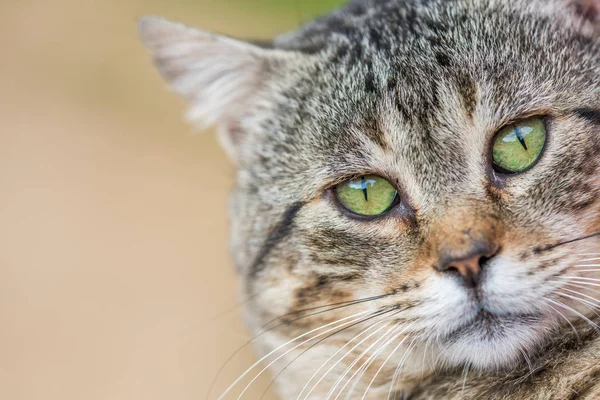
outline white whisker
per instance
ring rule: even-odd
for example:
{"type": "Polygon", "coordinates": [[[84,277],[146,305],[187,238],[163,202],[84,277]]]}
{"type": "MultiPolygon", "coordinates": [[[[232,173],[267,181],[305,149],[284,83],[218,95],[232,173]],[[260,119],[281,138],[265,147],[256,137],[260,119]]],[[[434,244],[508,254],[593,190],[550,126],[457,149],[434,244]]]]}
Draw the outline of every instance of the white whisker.
{"type": "Polygon", "coordinates": [[[600,300],[597,299],[592,296],[587,295],[583,293],[577,291],[571,290],[567,288],[563,288],[561,289],[572,293],[578,295],[588,298],[595,302],[600,303],[600,300]]]}
{"type": "Polygon", "coordinates": [[[577,276],[560,276],[556,278],[571,279],[576,279],[580,280],[593,281],[600,282],[600,279],[594,278],[583,277],[577,276]]]}
{"type": "Polygon", "coordinates": [[[557,292],[558,295],[569,298],[578,302],[584,305],[588,308],[598,317],[600,317],[598,314],[594,309],[594,308],[598,309],[600,307],[599,306],[587,301],[574,296],[573,296],[559,292],[557,292]]]}
{"type": "Polygon", "coordinates": [[[238,397],[238,400],[242,399],[241,398],[254,382],[266,371],[274,364],[280,359],[294,350],[299,347],[321,336],[325,335],[330,332],[338,330],[340,327],[345,326],[351,325],[358,321],[360,321],[364,318],[362,316],[358,318],[331,328],[308,339],[288,350],[284,353],[271,362],[258,373],[247,385],[242,391],[238,397]]]}
{"type": "Polygon", "coordinates": [[[399,325],[390,336],[392,336],[391,339],[386,339],[385,343],[384,343],[376,349],[373,353],[363,364],[350,378],[342,388],[338,395],[339,396],[343,391],[347,384],[352,381],[355,376],[356,378],[353,384],[347,394],[344,400],[348,400],[354,391],[358,383],[366,371],[383,350],[406,330],[406,328],[399,333],[395,333],[402,328],[402,325],[399,325]],[[359,374],[357,377],[356,375],[359,374]]]}
{"type": "Polygon", "coordinates": [[[380,342],[393,333],[394,329],[398,329],[394,326],[393,326],[385,333],[373,343],[366,348],[344,371],[340,377],[336,381],[333,387],[329,391],[327,395],[326,400],[330,399],[336,389],[345,377],[354,366],[374,347],[380,342]]]}
{"type": "Polygon", "coordinates": [[[523,356],[527,364],[530,371],[530,375],[532,375],[534,372],[532,363],[530,358],[527,354],[524,349],[520,348],[519,349],[519,350],[523,356]]]}
{"type": "MultiPolygon", "coordinates": [[[[598,289],[591,288],[573,283],[568,282],[563,285],[564,286],[571,286],[586,290],[591,292],[598,293],[600,294],[600,290],[598,289]]],[[[551,281],[554,282],[558,282],[556,281],[551,281]]],[[[562,283],[561,281],[560,283],[562,283]]]]}
{"type": "Polygon", "coordinates": [[[589,324],[596,329],[600,331],[600,327],[588,318],[576,310],[570,307],[559,302],[554,301],[550,299],[545,299],[560,307],[567,309],[580,317],[589,324]]]}
{"type": "MultiPolygon", "coordinates": [[[[586,285],[596,287],[600,287],[600,284],[584,281],[578,280],[574,280],[575,283],[582,285],[586,285]]],[[[565,284],[569,284],[573,281],[569,281],[565,280],[565,284]]],[[[557,282],[558,283],[557,281],[553,281],[553,282],[557,282]]]]}
{"type": "Polygon", "coordinates": [[[425,342],[425,346],[423,355],[422,370],[421,375],[422,379],[424,377],[424,373],[426,357],[428,347],[432,338],[430,337],[425,342]]]}
{"type": "Polygon", "coordinates": [[[399,362],[397,368],[395,369],[388,393],[388,400],[390,400],[391,394],[395,385],[395,383],[400,375],[400,374],[405,363],[413,349],[413,345],[416,340],[416,336],[411,342],[402,358],[399,362]]]}
{"type": "MultiPolygon", "coordinates": [[[[363,315],[372,312],[370,311],[364,311],[335,321],[314,329],[299,336],[281,345],[275,349],[264,356],[256,362],[249,368],[239,377],[219,396],[217,400],[222,400],[249,372],[269,357],[281,349],[297,340],[307,336],[311,334],[320,330],[358,316],[362,316],[363,315]]],[[[292,349],[293,350],[298,347],[315,338],[333,330],[334,330],[340,327],[338,326],[327,331],[309,339],[301,343],[297,346],[292,349]]],[[[348,324],[356,321],[354,320],[340,325],[348,324]]],[[[289,353],[289,349],[284,355],[289,353]]],[[[280,356],[277,360],[282,357],[280,356]]]]}
{"type": "MultiPolygon", "coordinates": [[[[323,375],[312,387],[308,392],[304,398],[306,400],[310,395],[333,369],[344,359],[363,343],[383,329],[389,326],[390,323],[389,320],[386,324],[380,327],[376,330],[364,338],[354,346],[323,374],[323,375]]],[[[341,351],[345,348],[356,339],[365,333],[372,328],[381,323],[386,322],[385,319],[374,324],[356,336],[337,351],[315,372],[304,386],[301,391],[297,398],[299,400],[304,392],[312,381],[323,368],[341,351]]]]}
{"type": "Polygon", "coordinates": [[[465,388],[469,370],[469,364],[465,364],[464,371],[464,376],[463,380],[461,393],[464,393],[465,388]]]}
{"type": "MultiPolygon", "coordinates": [[[[380,367],[377,371],[372,379],[368,385],[363,396],[362,396],[361,400],[364,400],[369,390],[379,374],[390,359],[404,342],[406,341],[407,337],[404,337],[398,344],[384,361],[380,367]]],[[[414,324],[411,324],[410,326],[403,330],[400,334],[402,334],[407,329],[414,324]]]]}
{"type": "MultiPolygon", "coordinates": [[[[548,304],[548,306],[564,319],[570,325],[579,341],[581,341],[581,340],[577,331],[575,327],[569,319],[561,312],[553,307],[552,305],[548,304]]],[[[547,302],[549,302],[549,300],[545,298],[542,299],[546,301],[547,302]]]]}
{"type": "Polygon", "coordinates": [[[600,305],[596,304],[580,298],[576,296],[574,296],[564,293],[560,291],[557,291],[556,294],[565,297],[578,301],[585,302],[585,303],[597,308],[600,307],[600,305]]]}
{"type": "Polygon", "coordinates": [[[600,260],[600,257],[597,257],[593,258],[589,258],[577,261],[579,262],[596,261],[600,260]]]}

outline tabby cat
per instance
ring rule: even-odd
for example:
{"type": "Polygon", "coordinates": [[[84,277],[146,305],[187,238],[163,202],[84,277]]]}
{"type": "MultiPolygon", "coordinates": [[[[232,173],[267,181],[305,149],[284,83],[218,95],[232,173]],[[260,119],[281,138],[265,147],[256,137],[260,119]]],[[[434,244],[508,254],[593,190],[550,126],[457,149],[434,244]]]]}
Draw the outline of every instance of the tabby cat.
{"type": "Polygon", "coordinates": [[[235,40],[150,16],[140,20],[140,33],[157,66],[172,88],[190,101],[189,118],[203,127],[216,126],[222,143],[237,167],[237,183],[231,200],[232,234],[231,247],[247,304],[246,315],[263,362],[251,367],[217,398],[244,398],[250,385],[268,366],[282,399],[600,399],[600,345],[597,310],[600,303],[600,0],[353,0],[344,7],[270,43],[235,40]]]}

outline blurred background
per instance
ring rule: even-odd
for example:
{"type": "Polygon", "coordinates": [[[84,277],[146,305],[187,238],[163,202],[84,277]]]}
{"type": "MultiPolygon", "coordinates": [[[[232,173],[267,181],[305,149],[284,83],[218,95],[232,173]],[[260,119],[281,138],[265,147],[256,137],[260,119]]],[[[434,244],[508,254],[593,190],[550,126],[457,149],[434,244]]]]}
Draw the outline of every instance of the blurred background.
{"type": "MultiPolygon", "coordinates": [[[[197,133],[182,121],[184,102],[167,91],[137,38],[136,19],[145,14],[161,15],[213,31],[249,38],[270,38],[335,7],[338,0],[0,0],[0,290],[0,398],[8,400],[135,399],[203,399],[219,367],[249,338],[237,310],[236,281],[227,251],[227,195],[233,183],[233,169],[209,132],[197,133]]],[[[256,359],[250,348],[228,363],[212,395],[213,399],[256,359]]],[[[258,400],[271,379],[263,379],[246,398],[258,400]]]]}

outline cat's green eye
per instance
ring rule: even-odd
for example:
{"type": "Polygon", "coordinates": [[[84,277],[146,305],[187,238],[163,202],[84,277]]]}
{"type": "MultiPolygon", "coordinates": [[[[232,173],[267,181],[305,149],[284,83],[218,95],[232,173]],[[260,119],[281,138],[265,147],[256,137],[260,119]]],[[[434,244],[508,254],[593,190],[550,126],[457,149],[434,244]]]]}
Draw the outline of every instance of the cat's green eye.
{"type": "Polygon", "coordinates": [[[494,139],[492,153],[494,165],[500,173],[516,173],[524,171],[536,162],[542,154],[546,140],[546,129],[544,119],[537,117],[524,120],[512,125],[506,127],[499,131],[494,139]]]}
{"type": "Polygon", "coordinates": [[[336,195],[341,204],[352,213],[364,216],[377,216],[382,214],[389,210],[395,203],[398,193],[394,186],[384,178],[374,175],[368,175],[350,180],[336,187],[335,190],[336,195]]]}

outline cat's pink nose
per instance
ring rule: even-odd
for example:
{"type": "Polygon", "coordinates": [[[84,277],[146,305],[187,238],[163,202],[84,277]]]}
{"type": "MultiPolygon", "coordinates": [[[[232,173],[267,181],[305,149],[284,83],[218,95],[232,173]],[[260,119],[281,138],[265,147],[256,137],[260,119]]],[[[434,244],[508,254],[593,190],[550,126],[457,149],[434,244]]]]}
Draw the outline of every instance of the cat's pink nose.
{"type": "Polygon", "coordinates": [[[477,286],[481,273],[482,267],[482,256],[474,256],[465,259],[452,261],[451,263],[440,268],[437,270],[446,272],[448,271],[457,273],[461,276],[468,287],[473,287],[477,286]]]}
{"type": "Polygon", "coordinates": [[[435,268],[440,272],[458,274],[463,280],[467,287],[473,288],[477,286],[480,280],[482,271],[488,261],[497,254],[497,248],[493,249],[487,246],[475,246],[476,250],[469,255],[464,257],[440,257],[440,263],[435,268]]]}

